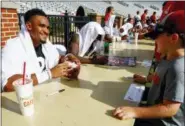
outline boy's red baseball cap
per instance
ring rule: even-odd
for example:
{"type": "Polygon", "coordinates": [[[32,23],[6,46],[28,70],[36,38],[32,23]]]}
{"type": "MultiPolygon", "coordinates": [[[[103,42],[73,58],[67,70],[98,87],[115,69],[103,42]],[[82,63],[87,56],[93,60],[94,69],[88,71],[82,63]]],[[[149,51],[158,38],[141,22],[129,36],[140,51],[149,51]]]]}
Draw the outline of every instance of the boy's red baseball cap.
{"type": "Polygon", "coordinates": [[[173,33],[184,34],[185,32],[185,11],[183,10],[178,10],[180,11],[176,11],[172,12],[165,17],[160,23],[156,25],[155,30],[150,33],[149,34],[148,36],[154,39],[156,39],[156,36],[157,38],[160,34],[164,33],[168,33],[173,34],[173,33]]]}
{"type": "Polygon", "coordinates": [[[184,10],[185,8],[185,1],[166,1],[166,3],[163,7],[163,11],[160,18],[160,21],[163,20],[164,17],[170,13],[176,11],[180,10],[184,10]]]}

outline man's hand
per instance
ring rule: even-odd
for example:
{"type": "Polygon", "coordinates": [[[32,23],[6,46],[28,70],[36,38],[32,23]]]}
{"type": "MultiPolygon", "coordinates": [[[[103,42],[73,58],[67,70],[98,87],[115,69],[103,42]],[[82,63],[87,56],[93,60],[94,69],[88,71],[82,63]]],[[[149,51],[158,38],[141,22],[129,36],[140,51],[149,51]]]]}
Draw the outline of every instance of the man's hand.
{"type": "Polygon", "coordinates": [[[81,63],[79,59],[72,54],[67,54],[64,59],[65,61],[74,62],[77,66],[77,67],[70,69],[69,74],[69,78],[73,79],[77,79],[80,72],[80,67],[81,63]]]}
{"type": "Polygon", "coordinates": [[[136,118],[136,113],[133,107],[119,107],[115,109],[113,113],[113,117],[114,116],[117,118],[122,120],[123,119],[129,119],[136,118]]]}
{"type": "Polygon", "coordinates": [[[77,64],[79,67],[81,65],[80,60],[72,54],[67,54],[64,59],[64,61],[68,61],[73,62],[77,64]]]}
{"type": "Polygon", "coordinates": [[[98,64],[103,65],[107,63],[108,61],[108,57],[104,56],[94,56],[91,60],[93,64],[98,64]]]}
{"type": "Polygon", "coordinates": [[[65,56],[61,55],[59,61],[58,65],[59,64],[60,64],[64,62],[65,60],[65,56]]]}
{"type": "Polygon", "coordinates": [[[147,83],[147,81],[146,77],[140,76],[142,75],[134,74],[133,78],[134,82],[141,83],[139,84],[143,84],[147,83]]]}
{"type": "Polygon", "coordinates": [[[56,65],[55,67],[51,69],[52,78],[56,78],[64,76],[64,77],[68,77],[71,76],[69,72],[71,70],[71,66],[69,66],[67,62],[64,62],[64,63],[56,65]]]}

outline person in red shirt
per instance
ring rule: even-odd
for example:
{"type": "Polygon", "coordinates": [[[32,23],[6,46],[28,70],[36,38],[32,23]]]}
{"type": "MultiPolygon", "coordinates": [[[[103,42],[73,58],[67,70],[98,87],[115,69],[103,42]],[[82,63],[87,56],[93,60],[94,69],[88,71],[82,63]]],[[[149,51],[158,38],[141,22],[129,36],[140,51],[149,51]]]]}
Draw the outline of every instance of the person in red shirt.
{"type": "Polygon", "coordinates": [[[142,24],[145,24],[146,23],[147,13],[148,15],[148,11],[149,10],[145,9],[143,15],[142,13],[141,20],[142,24]]]}
{"type": "Polygon", "coordinates": [[[150,18],[151,22],[155,24],[156,22],[156,12],[153,12],[153,14],[150,18]]]}
{"type": "Polygon", "coordinates": [[[105,25],[110,18],[111,16],[112,15],[114,14],[114,8],[112,6],[108,6],[110,7],[107,7],[105,15],[105,21],[104,19],[105,23],[105,25]]]}
{"type": "Polygon", "coordinates": [[[114,8],[112,6],[108,6],[110,7],[107,7],[105,15],[105,20],[104,18],[105,24],[106,29],[105,27],[106,30],[104,30],[108,32],[106,33],[104,38],[105,38],[106,41],[110,42],[114,41],[112,40],[111,29],[110,31],[111,27],[109,22],[111,18],[111,17],[114,13],[114,8]]]}

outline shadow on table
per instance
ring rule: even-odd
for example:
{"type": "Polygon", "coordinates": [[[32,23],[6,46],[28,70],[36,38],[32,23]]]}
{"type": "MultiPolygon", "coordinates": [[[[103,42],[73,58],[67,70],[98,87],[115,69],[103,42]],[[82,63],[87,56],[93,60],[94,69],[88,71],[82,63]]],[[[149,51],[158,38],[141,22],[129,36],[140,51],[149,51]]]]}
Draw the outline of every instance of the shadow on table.
{"type": "Polygon", "coordinates": [[[97,89],[93,91],[91,95],[92,98],[105,104],[112,106],[114,108],[121,106],[126,106],[131,104],[129,102],[124,100],[124,97],[129,87],[130,83],[128,82],[121,82],[105,81],[100,81],[97,86],[96,88],[97,89]]]}
{"type": "Polygon", "coordinates": [[[145,73],[146,75],[145,70],[148,69],[150,68],[146,68],[140,65],[139,65],[135,67],[130,67],[126,66],[128,67],[124,66],[126,67],[120,66],[122,67],[117,66],[113,66],[101,65],[95,65],[93,66],[105,69],[114,70],[118,70],[123,69],[131,73],[136,74],[145,75],[145,73]]]}
{"type": "Polygon", "coordinates": [[[124,100],[124,96],[127,91],[128,87],[129,89],[130,82],[125,81],[121,82],[107,81],[99,81],[97,85],[92,83],[92,82],[79,79],[80,80],[74,80],[70,82],[70,83],[64,80],[61,80],[62,84],[63,84],[72,88],[79,88],[92,90],[91,98],[92,97],[94,99],[99,101],[103,103],[111,106],[115,108],[116,107],[126,105],[128,105],[128,101],[126,101],[124,100]]]}
{"type": "Polygon", "coordinates": [[[151,46],[155,46],[155,43],[151,43],[143,42],[138,42],[139,45],[146,45],[151,46]]]}
{"type": "Polygon", "coordinates": [[[117,119],[117,118],[113,116],[113,114],[114,110],[107,110],[105,113],[106,115],[114,118],[117,119]]]}
{"type": "Polygon", "coordinates": [[[137,59],[137,61],[150,60],[152,60],[154,52],[154,50],[142,49],[132,49],[126,48],[122,50],[118,50],[112,51],[111,50],[110,55],[124,57],[136,57],[137,59]]]}
{"type": "Polygon", "coordinates": [[[14,112],[18,114],[21,114],[20,107],[19,109],[19,104],[14,101],[12,101],[12,100],[7,98],[3,96],[2,95],[1,100],[2,108],[4,108],[10,111],[14,112]]]}
{"type": "Polygon", "coordinates": [[[92,82],[80,79],[76,80],[67,80],[61,79],[61,83],[72,88],[79,88],[93,90],[96,88],[96,84],[95,86],[92,82]]]}

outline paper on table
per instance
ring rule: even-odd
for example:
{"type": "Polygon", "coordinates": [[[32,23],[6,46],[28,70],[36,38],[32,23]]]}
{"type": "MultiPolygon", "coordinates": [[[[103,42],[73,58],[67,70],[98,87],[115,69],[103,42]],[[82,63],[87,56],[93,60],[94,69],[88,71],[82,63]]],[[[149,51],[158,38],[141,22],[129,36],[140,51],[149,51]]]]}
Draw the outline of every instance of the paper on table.
{"type": "Polygon", "coordinates": [[[143,86],[135,84],[131,84],[124,98],[124,100],[127,100],[139,103],[141,100],[145,87],[146,86],[143,86]]]}
{"type": "Polygon", "coordinates": [[[145,60],[142,62],[142,66],[146,67],[150,67],[152,63],[152,61],[150,60],[145,60]]]}

